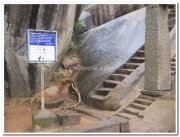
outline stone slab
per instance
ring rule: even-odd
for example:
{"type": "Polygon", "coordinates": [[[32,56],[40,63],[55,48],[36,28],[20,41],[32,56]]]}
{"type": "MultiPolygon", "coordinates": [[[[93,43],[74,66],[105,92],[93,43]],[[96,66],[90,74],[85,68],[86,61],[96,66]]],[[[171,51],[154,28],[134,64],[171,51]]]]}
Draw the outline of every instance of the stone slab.
{"type": "Polygon", "coordinates": [[[72,125],[76,125],[80,123],[81,118],[82,114],[74,112],[68,112],[70,111],[66,112],[56,112],[56,113],[58,120],[59,125],[64,126],[72,125]]]}
{"type": "Polygon", "coordinates": [[[129,126],[129,122],[127,121],[120,124],[120,132],[129,132],[130,131],[129,126]]]}
{"type": "Polygon", "coordinates": [[[162,100],[158,100],[148,107],[141,113],[144,117],[143,119],[136,118],[129,121],[130,128],[130,132],[136,132],[148,133],[146,132],[155,133],[171,133],[175,132],[176,128],[176,109],[175,105],[176,101],[174,100],[168,100],[164,99],[162,100]]]}
{"type": "Polygon", "coordinates": [[[146,90],[142,90],[141,93],[142,95],[146,95],[151,96],[158,97],[163,95],[163,92],[161,91],[156,91],[146,90]]]}
{"type": "Polygon", "coordinates": [[[109,133],[107,132],[111,133],[110,132],[116,133],[114,132],[118,133],[121,132],[121,127],[125,133],[126,132],[128,132],[127,128],[128,130],[127,124],[122,125],[122,128],[121,125],[121,123],[127,123],[128,121],[127,119],[118,117],[112,117],[108,119],[105,119],[101,121],[88,125],[84,125],[76,127],[74,127],[67,129],[66,129],[61,132],[97,132],[95,133],[99,132],[104,133],[104,132],[109,133]]]}

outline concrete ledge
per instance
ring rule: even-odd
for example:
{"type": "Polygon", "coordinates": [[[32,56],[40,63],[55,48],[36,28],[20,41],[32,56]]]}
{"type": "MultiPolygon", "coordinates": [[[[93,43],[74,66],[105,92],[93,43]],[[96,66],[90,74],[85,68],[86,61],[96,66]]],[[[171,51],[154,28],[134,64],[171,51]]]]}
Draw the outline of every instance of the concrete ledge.
{"type": "Polygon", "coordinates": [[[70,125],[76,125],[80,123],[81,117],[83,115],[75,112],[56,112],[56,113],[58,120],[59,125],[65,126],[70,125]]]}
{"type": "Polygon", "coordinates": [[[141,94],[151,96],[158,97],[163,95],[163,91],[153,91],[147,90],[143,90],[142,89],[141,94]]]}
{"type": "Polygon", "coordinates": [[[90,125],[86,125],[78,126],[63,130],[62,132],[129,132],[129,123],[127,119],[118,117],[113,117],[111,118],[102,120],[102,121],[97,122],[90,125]]]}

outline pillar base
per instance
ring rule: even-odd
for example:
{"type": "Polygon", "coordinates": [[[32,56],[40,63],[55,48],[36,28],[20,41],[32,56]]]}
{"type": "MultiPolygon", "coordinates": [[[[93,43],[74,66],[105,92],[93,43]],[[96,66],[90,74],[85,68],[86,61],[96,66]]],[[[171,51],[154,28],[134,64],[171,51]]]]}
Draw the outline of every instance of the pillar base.
{"type": "Polygon", "coordinates": [[[163,95],[163,91],[158,91],[146,90],[142,90],[141,93],[143,95],[151,96],[158,97],[163,95]]]}

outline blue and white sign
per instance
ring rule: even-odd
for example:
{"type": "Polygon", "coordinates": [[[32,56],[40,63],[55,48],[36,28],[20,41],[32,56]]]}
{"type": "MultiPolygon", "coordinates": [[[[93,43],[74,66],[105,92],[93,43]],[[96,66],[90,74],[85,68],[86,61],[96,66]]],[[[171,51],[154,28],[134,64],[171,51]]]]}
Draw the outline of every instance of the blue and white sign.
{"type": "Polygon", "coordinates": [[[31,63],[53,63],[57,62],[57,33],[56,31],[38,30],[28,30],[28,62],[31,63]]]}

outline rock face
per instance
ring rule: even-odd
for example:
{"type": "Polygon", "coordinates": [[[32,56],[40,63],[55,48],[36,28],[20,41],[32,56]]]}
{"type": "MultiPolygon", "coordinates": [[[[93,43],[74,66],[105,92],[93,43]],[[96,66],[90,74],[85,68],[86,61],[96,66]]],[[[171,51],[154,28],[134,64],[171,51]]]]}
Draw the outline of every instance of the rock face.
{"type": "Polygon", "coordinates": [[[70,56],[64,56],[63,60],[61,61],[63,62],[61,62],[64,67],[65,68],[69,68],[75,66],[76,66],[81,63],[80,62],[78,59],[79,58],[74,57],[69,55],[70,56]]]}
{"type": "MultiPolygon", "coordinates": [[[[100,4],[94,5],[90,4],[92,5],[85,5],[84,8],[84,12],[86,12],[86,17],[89,12],[92,18],[92,21],[93,25],[97,27],[107,22],[117,18],[124,15],[128,13],[144,7],[144,6],[142,3],[141,5],[139,4],[134,5],[122,4],[100,4]]],[[[87,25],[87,29],[88,28],[92,27],[92,25],[88,27],[88,23],[87,25]]],[[[83,12],[82,14],[84,14],[83,12]]],[[[88,20],[90,20],[89,18],[88,20]]]]}
{"type": "MultiPolygon", "coordinates": [[[[128,59],[144,44],[145,40],[145,8],[144,8],[118,18],[100,26],[80,35],[81,42],[82,46],[79,52],[80,58],[81,56],[82,65],[86,67],[85,70],[80,70],[74,79],[84,101],[92,106],[93,101],[89,96],[94,93],[96,88],[100,85],[102,81],[106,79],[112,72],[127,62],[128,59]]],[[[113,96],[113,101],[106,102],[105,105],[109,104],[108,105],[112,107],[112,109],[116,109],[119,107],[119,103],[118,93],[113,92],[112,98],[113,96]]]]}
{"type": "Polygon", "coordinates": [[[52,86],[46,89],[45,90],[45,94],[47,94],[51,96],[58,96],[59,92],[59,91],[58,87],[54,86],[52,86]]]}
{"type": "Polygon", "coordinates": [[[84,26],[83,30],[84,28],[83,32],[87,31],[88,30],[93,29],[95,27],[93,23],[91,13],[84,11],[83,10],[80,16],[79,19],[81,22],[82,20],[83,28],[84,26]]]}
{"type": "MultiPolygon", "coordinates": [[[[6,66],[5,67],[7,72],[9,76],[9,82],[10,86],[9,89],[11,97],[29,96],[33,95],[33,94],[40,86],[40,66],[36,64],[27,64],[26,42],[27,33],[27,29],[51,30],[55,30],[58,32],[58,36],[57,40],[58,44],[58,61],[61,61],[64,55],[68,49],[71,38],[72,33],[75,19],[76,9],[76,5],[32,5],[5,5],[5,46],[5,62],[6,66]]],[[[45,84],[49,82],[51,78],[53,72],[57,64],[45,64],[45,84]]]]}

